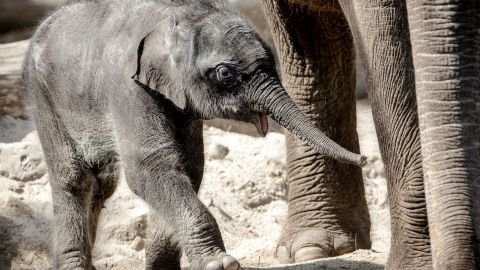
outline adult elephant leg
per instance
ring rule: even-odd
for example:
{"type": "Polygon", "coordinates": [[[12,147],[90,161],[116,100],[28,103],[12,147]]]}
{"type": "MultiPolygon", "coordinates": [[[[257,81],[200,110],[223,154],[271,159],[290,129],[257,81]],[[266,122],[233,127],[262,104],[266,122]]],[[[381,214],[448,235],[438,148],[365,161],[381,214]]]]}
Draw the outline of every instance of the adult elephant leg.
{"type": "MultiPolygon", "coordinates": [[[[306,6],[300,1],[286,1],[264,0],[264,2],[274,35],[282,71],[282,80],[285,87],[300,109],[309,116],[314,123],[332,139],[353,152],[359,152],[358,139],[356,131],[354,47],[348,27],[338,3],[330,1],[318,6],[306,6]]],[[[337,255],[353,251],[357,248],[369,248],[371,244],[369,235],[370,221],[364,193],[364,188],[360,168],[335,161],[318,154],[309,146],[291,134],[287,134],[288,172],[288,216],[277,250],[278,259],[282,262],[297,262],[337,255]]]]}
{"type": "Polygon", "coordinates": [[[390,0],[360,1],[341,0],[341,4],[351,27],[355,42],[362,58],[367,75],[368,95],[371,103],[382,156],[385,166],[388,189],[392,231],[390,253],[386,269],[431,269],[431,258],[423,179],[420,139],[419,133],[413,66],[408,26],[406,5],[402,1],[390,0]]]}
{"type": "Polygon", "coordinates": [[[425,174],[425,187],[434,269],[476,269],[480,268],[478,246],[479,222],[478,218],[479,202],[480,158],[478,150],[479,140],[478,128],[480,119],[479,115],[480,71],[480,5],[477,0],[453,1],[442,1],[441,4],[433,1],[416,1],[408,1],[408,13],[412,36],[412,44],[414,60],[421,139],[422,143],[423,167],[425,174]]]}

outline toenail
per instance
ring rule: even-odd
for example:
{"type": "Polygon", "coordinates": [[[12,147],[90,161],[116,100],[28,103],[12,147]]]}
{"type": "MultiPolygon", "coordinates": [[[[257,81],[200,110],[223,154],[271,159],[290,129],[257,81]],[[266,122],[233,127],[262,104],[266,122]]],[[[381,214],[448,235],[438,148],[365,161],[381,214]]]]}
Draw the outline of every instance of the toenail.
{"type": "Polygon", "coordinates": [[[220,270],[222,269],[222,265],[221,267],[220,262],[216,261],[211,261],[213,262],[210,262],[206,265],[205,270],[220,270]]]}
{"type": "Polygon", "coordinates": [[[223,268],[226,270],[236,270],[240,269],[240,266],[238,262],[234,257],[230,256],[225,256],[222,261],[223,261],[223,268]]]}
{"type": "Polygon", "coordinates": [[[330,257],[327,251],[326,252],[323,248],[312,246],[308,247],[304,247],[297,250],[295,254],[294,259],[295,263],[308,261],[318,259],[330,257]]]}
{"type": "Polygon", "coordinates": [[[280,264],[286,264],[293,263],[293,261],[290,255],[285,246],[278,246],[276,250],[276,255],[280,264]]]}

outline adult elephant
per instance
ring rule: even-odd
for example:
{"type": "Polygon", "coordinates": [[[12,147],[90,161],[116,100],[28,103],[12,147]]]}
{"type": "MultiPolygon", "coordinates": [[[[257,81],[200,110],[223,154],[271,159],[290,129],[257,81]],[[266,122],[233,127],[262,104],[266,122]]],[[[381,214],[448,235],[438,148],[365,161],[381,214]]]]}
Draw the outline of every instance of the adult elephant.
{"type": "MultiPolygon", "coordinates": [[[[354,74],[355,46],[359,51],[367,76],[368,92],[387,176],[391,217],[392,237],[387,269],[473,269],[479,266],[479,223],[478,219],[480,162],[479,153],[480,93],[480,9],[478,0],[444,1],[414,0],[355,0],[263,0],[274,36],[286,88],[304,112],[333,139],[348,149],[358,152],[358,142],[355,126],[354,74]]],[[[315,154],[312,149],[289,134],[287,149],[288,153],[289,209],[287,221],[276,253],[282,262],[302,261],[345,253],[358,248],[368,248],[370,223],[359,169],[315,154]]]]}

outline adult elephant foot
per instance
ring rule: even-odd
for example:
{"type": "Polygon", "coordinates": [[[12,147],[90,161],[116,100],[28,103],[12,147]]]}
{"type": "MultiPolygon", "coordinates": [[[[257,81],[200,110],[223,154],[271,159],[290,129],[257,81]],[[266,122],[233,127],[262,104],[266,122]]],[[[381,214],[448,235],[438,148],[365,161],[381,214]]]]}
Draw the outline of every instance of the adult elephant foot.
{"type": "Polygon", "coordinates": [[[280,263],[295,263],[346,254],[357,249],[368,249],[371,245],[369,234],[370,228],[370,223],[360,171],[350,166],[313,154],[311,149],[302,142],[288,135],[288,158],[289,162],[288,197],[289,204],[288,217],[276,250],[276,255],[280,263]]]}
{"type": "Polygon", "coordinates": [[[356,233],[351,233],[347,234],[339,232],[334,232],[326,230],[322,228],[307,228],[297,227],[295,228],[286,228],[283,235],[278,244],[276,251],[276,255],[280,263],[282,264],[303,262],[323,258],[341,255],[352,252],[362,246],[365,248],[369,246],[369,244],[359,240],[356,233]]]}

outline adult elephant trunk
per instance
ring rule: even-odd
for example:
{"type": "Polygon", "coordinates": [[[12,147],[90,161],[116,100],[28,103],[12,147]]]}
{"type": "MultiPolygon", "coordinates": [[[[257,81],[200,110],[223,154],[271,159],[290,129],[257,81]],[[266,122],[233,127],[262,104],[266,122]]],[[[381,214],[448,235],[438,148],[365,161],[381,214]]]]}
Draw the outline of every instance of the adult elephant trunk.
{"type": "Polygon", "coordinates": [[[479,57],[480,41],[478,29],[480,28],[480,11],[478,0],[444,1],[408,0],[407,5],[412,44],[417,94],[425,189],[432,255],[434,269],[476,269],[479,265],[478,239],[479,181],[480,175],[479,140],[480,106],[479,81],[480,61],[479,57]]]}
{"type": "Polygon", "coordinates": [[[300,110],[288,95],[286,90],[281,85],[278,78],[265,74],[261,74],[255,81],[259,83],[253,85],[247,95],[248,103],[253,105],[254,110],[263,112],[268,115],[274,120],[293,134],[303,140],[312,147],[319,153],[343,162],[353,164],[359,166],[363,166],[367,164],[366,157],[361,155],[350,152],[330,139],[311,122],[300,110]]]}

